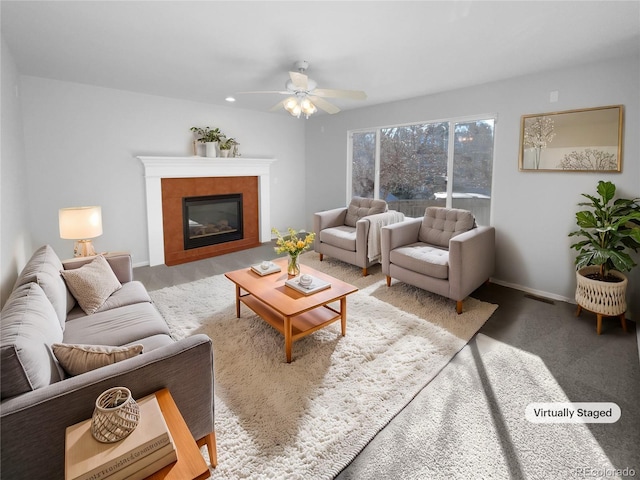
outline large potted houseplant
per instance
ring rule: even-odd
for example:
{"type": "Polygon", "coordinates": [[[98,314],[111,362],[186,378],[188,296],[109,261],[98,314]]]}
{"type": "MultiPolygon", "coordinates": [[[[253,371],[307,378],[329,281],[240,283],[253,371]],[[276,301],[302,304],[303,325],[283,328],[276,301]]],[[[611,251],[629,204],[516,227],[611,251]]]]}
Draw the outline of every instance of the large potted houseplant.
{"type": "Polygon", "coordinates": [[[620,316],[623,327],[627,331],[624,316],[626,309],[626,295],[627,279],[623,272],[629,272],[636,264],[629,253],[630,249],[637,252],[640,247],[640,199],[627,199],[619,198],[614,200],[616,188],[612,182],[598,181],[597,196],[581,194],[590,201],[577,204],[588,208],[576,213],[576,219],[579,229],[568,235],[584,238],[570,246],[579,252],[575,260],[577,284],[575,299],[578,305],[578,315],[583,308],[597,314],[597,333],[600,335],[602,316],[620,316]]]}
{"type": "Polygon", "coordinates": [[[220,132],[219,128],[210,129],[209,127],[202,128],[198,127],[191,127],[190,130],[199,136],[198,141],[205,144],[205,151],[207,157],[217,157],[217,146],[220,141],[225,138],[224,134],[220,132]]]}

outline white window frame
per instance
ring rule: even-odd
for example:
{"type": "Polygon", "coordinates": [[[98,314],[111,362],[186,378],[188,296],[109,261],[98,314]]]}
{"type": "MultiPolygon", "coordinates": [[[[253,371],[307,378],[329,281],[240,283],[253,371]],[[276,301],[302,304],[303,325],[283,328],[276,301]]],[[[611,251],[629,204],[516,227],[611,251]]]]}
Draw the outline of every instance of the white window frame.
{"type": "MultiPolygon", "coordinates": [[[[374,198],[378,199],[379,189],[380,167],[380,151],[381,129],[403,127],[417,125],[439,123],[449,123],[449,128],[447,170],[447,177],[452,179],[453,173],[454,150],[455,144],[455,125],[459,123],[468,123],[486,120],[494,120],[494,146],[492,158],[492,172],[494,171],[495,163],[495,143],[497,131],[498,117],[498,113],[488,113],[469,116],[448,118],[444,119],[413,122],[347,130],[347,182],[346,189],[347,195],[345,200],[348,205],[353,195],[352,184],[353,146],[353,133],[366,133],[371,132],[376,134],[376,140],[374,177],[374,198]]],[[[447,180],[447,188],[446,207],[451,208],[452,204],[453,182],[447,180]]],[[[493,172],[492,174],[492,193],[493,191],[493,172]]]]}

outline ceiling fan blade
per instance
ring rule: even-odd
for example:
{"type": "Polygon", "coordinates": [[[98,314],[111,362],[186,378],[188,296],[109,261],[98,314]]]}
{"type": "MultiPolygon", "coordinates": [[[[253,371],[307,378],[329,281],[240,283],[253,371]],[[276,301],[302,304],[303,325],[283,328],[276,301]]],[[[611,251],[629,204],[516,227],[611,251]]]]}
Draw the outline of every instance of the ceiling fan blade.
{"type": "Polygon", "coordinates": [[[236,92],[236,94],[285,94],[289,95],[292,93],[288,91],[244,91],[242,92],[236,92]]]}
{"type": "Polygon", "coordinates": [[[282,100],[269,109],[270,112],[278,111],[279,109],[283,108],[284,103],[288,100],[288,98],[283,100],[282,100]]]}
{"type": "Polygon", "coordinates": [[[289,72],[290,77],[293,84],[297,89],[306,90],[308,89],[308,77],[304,74],[296,72],[289,72]]]}
{"type": "Polygon", "coordinates": [[[330,98],[342,98],[362,100],[366,99],[367,97],[366,93],[362,91],[350,90],[328,89],[314,89],[313,94],[318,96],[330,98]]]}
{"type": "Polygon", "coordinates": [[[325,100],[319,97],[315,96],[308,96],[309,99],[314,105],[330,114],[334,114],[339,112],[340,110],[339,108],[325,100]]]}

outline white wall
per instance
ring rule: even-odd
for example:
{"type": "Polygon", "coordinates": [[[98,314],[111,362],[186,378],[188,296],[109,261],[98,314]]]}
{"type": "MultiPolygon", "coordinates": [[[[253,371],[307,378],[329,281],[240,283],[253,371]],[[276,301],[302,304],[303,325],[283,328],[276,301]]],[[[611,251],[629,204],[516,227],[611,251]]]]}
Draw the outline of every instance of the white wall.
{"type": "Polygon", "coordinates": [[[28,217],[28,196],[22,132],[22,117],[19,102],[19,76],[12,56],[3,39],[1,45],[1,93],[2,101],[1,134],[0,189],[2,193],[0,200],[0,277],[1,281],[0,298],[0,306],[4,305],[18,274],[32,254],[32,248],[28,217]]]}
{"type": "Polygon", "coordinates": [[[192,126],[220,127],[221,131],[239,141],[241,155],[277,158],[271,170],[271,224],[279,229],[305,225],[305,203],[294,199],[304,199],[304,123],[288,115],[270,114],[159,97],[27,76],[22,76],[21,83],[27,167],[30,191],[29,211],[34,245],[50,243],[63,259],[72,255],[73,241],[59,239],[58,209],[62,207],[89,205],[102,205],[104,235],[94,240],[97,251],[131,251],[136,266],[148,263],[148,251],[143,167],[136,155],[165,155],[188,156],[192,154],[192,133],[188,130],[192,126]]]}
{"type": "MultiPolygon", "coordinates": [[[[640,197],[640,150],[638,139],[640,128],[640,58],[631,57],[576,68],[554,71],[428,96],[343,112],[333,116],[324,115],[310,118],[307,125],[306,157],[307,161],[307,221],[313,212],[344,205],[346,201],[346,185],[347,131],[352,129],[491,113],[497,113],[492,200],[492,224],[497,228],[497,262],[495,276],[497,282],[555,298],[572,300],[575,288],[574,251],[569,249],[572,239],[567,236],[575,227],[575,212],[582,193],[594,193],[599,179],[615,182],[622,197],[640,197]],[[608,105],[625,104],[625,131],[622,173],[608,174],[556,172],[519,172],[518,165],[520,115],[608,105]],[[551,91],[559,91],[559,101],[554,103],[549,101],[551,91]]],[[[640,266],[630,273],[628,296],[629,316],[640,311],[640,266]]]]}

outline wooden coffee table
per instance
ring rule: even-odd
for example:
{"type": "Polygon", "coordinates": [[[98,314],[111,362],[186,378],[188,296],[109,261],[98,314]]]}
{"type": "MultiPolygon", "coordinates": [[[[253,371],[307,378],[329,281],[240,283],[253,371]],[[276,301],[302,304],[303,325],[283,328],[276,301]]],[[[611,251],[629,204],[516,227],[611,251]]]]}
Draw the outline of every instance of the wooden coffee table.
{"type": "Polygon", "coordinates": [[[263,276],[258,275],[249,267],[224,274],[236,285],[236,316],[240,318],[240,306],[242,302],[274,328],[284,335],[286,359],[287,363],[291,362],[292,343],[339,320],[341,321],[341,334],[346,336],[347,308],[346,296],[357,291],[356,287],[302,264],[301,273],[306,273],[329,282],[332,287],[309,295],[305,295],[285,285],[287,278],[287,258],[281,258],[273,261],[281,267],[281,272],[263,276]],[[339,301],[339,310],[328,304],[339,301]]]}

